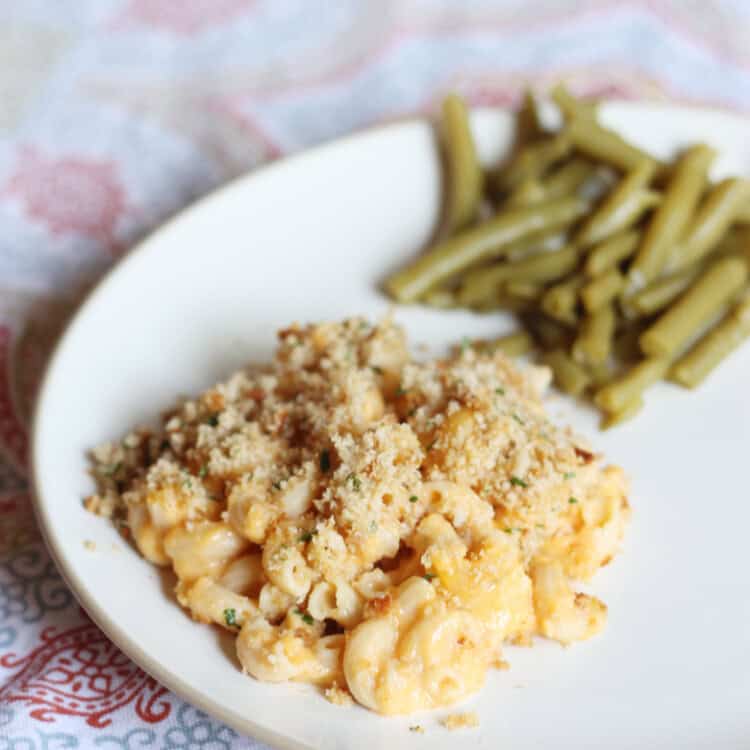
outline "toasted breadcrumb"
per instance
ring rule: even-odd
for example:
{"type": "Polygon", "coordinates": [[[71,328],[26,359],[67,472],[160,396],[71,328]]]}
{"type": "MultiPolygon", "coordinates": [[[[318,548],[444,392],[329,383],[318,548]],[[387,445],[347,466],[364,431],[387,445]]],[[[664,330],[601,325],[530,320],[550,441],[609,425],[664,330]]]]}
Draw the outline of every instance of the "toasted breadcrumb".
{"type": "Polygon", "coordinates": [[[441,722],[448,730],[452,731],[462,729],[475,728],[479,726],[479,719],[477,713],[473,711],[467,712],[451,714],[445,717],[441,722]]]}
{"type": "Polygon", "coordinates": [[[353,704],[353,700],[348,690],[339,686],[336,682],[333,685],[327,688],[324,692],[326,699],[333,704],[340,706],[348,706],[353,704]]]}

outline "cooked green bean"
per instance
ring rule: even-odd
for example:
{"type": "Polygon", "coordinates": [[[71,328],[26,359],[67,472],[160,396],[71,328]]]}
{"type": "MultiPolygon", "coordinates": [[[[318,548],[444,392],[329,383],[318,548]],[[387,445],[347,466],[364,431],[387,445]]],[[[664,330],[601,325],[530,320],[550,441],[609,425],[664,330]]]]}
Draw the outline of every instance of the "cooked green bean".
{"type": "Polygon", "coordinates": [[[487,268],[480,268],[466,274],[458,292],[458,299],[461,304],[471,306],[488,301],[495,297],[504,282],[514,281],[537,282],[543,283],[562,278],[573,270],[578,264],[579,250],[574,246],[567,246],[557,251],[540,253],[514,262],[503,262],[487,268]]]}
{"type": "Polygon", "coordinates": [[[535,313],[525,314],[522,319],[525,326],[531,333],[540,346],[546,350],[557,348],[565,348],[569,345],[571,337],[570,330],[556,321],[545,316],[535,313]]]}
{"type": "Polygon", "coordinates": [[[615,373],[615,369],[608,360],[604,362],[587,366],[586,371],[591,381],[589,387],[598,388],[611,381],[615,373]]]}
{"type": "Polygon", "coordinates": [[[616,334],[613,344],[613,353],[615,358],[621,363],[628,364],[639,361],[642,357],[639,342],[640,335],[645,329],[645,325],[638,323],[631,324],[631,326],[616,334]]]}
{"type": "Polygon", "coordinates": [[[573,361],[563,349],[555,349],[544,354],[541,359],[543,363],[550,367],[553,373],[555,382],[562,391],[576,397],[580,396],[590,384],[591,380],[589,375],[580,365],[573,361]]]}
{"type": "Polygon", "coordinates": [[[737,223],[745,225],[750,223],[750,202],[746,202],[739,208],[736,214],[735,219],[737,223]]]}
{"type": "Polygon", "coordinates": [[[655,166],[653,162],[643,161],[624,176],[585,222],[576,237],[577,242],[585,246],[595,244],[627,228],[638,220],[644,211],[654,206],[659,200],[659,194],[645,189],[654,172],[655,166]]]}
{"type": "Polygon", "coordinates": [[[644,353],[650,356],[671,356],[677,354],[691,338],[697,334],[747,282],[748,274],[747,264],[737,257],[728,257],[719,260],[703,273],[687,291],[640,336],[640,345],[644,353]]]}
{"type": "Polygon", "coordinates": [[[633,295],[621,299],[621,307],[626,317],[631,318],[642,317],[652,315],[664,309],[689,287],[702,270],[698,265],[655,281],[645,288],[633,295]]]}
{"type": "Polygon", "coordinates": [[[557,105],[566,119],[570,119],[581,116],[585,117],[594,118],[596,114],[596,102],[591,102],[583,101],[574,96],[561,82],[554,86],[550,92],[550,97],[557,105]]]}
{"type": "Polygon", "coordinates": [[[617,412],[605,412],[602,416],[600,423],[600,429],[606,430],[629,420],[638,414],[642,410],[644,403],[642,397],[638,396],[617,412]]]}
{"type": "Polygon", "coordinates": [[[537,100],[532,91],[527,88],[523,94],[521,105],[517,113],[516,122],[516,128],[515,147],[518,148],[522,146],[538,139],[544,134],[544,130],[537,100]]]}
{"type": "Polygon", "coordinates": [[[446,197],[444,213],[445,230],[450,234],[470,224],[475,218],[481,201],[483,185],[483,175],[478,160],[467,109],[462,99],[454,94],[450,94],[443,100],[442,111],[442,135],[446,172],[446,197]]]}
{"type": "Polygon", "coordinates": [[[572,357],[578,363],[586,366],[599,364],[604,362],[609,358],[612,348],[612,341],[615,330],[616,320],[614,307],[610,304],[585,317],[582,322],[572,348],[572,357]]]}
{"type": "Polygon", "coordinates": [[[509,296],[513,298],[530,302],[536,301],[542,294],[543,287],[532,282],[519,280],[507,282],[503,287],[502,291],[509,296]]]}
{"type": "Polygon", "coordinates": [[[542,189],[546,200],[553,200],[577,192],[592,175],[595,169],[591,163],[584,159],[573,157],[550,173],[541,183],[542,189]]]}
{"type": "Polygon", "coordinates": [[[641,288],[656,278],[665,266],[673,246],[680,238],[694,212],[706,184],[709,167],[717,154],[714,150],[703,144],[699,144],[687,150],[678,162],[664,193],[660,204],[654,212],[644,233],[643,240],[634,261],[629,270],[629,275],[635,288],[641,288]]]}
{"type": "Polygon", "coordinates": [[[626,281],[624,276],[618,269],[614,268],[588,282],[581,290],[580,295],[583,304],[587,312],[592,313],[607,304],[613,301],[623,289],[626,281]]]}
{"type": "Polygon", "coordinates": [[[550,287],[543,295],[541,299],[541,308],[549,316],[568,325],[574,325],[579,321],[576,309],[578,301],[578,293],[585,280],[579,273],[572,278],[550,287]]]}
{"type": "Polygon", "coordinates": [[[736,213],[750,198],[750,182],[737,178],[728,178],[716,184],[699,207],[682,240],[673,249],[666,266],[668,271],[682,270],[709,254],[720,241],[734,220],[736,213]]]}
{"type": "Polygon", "coordinates": [[[508,247],[504,255],[509,261],[514,261],[523,259],[542,252],[548,252],[559,249],[565,245],[567,240],[567,233],[564,228],[554,227],[545,231],[535,233],[513,243],[508,247]]]}
{"type": "Polygon", "coordinates": [[[603,387],[595,394],[594,401],[604,411],[615,414],[622,411],[639,398],[646,389],[664,377],[669,368],[670,362],[669,358],[647,358],[637,364],[622,375],[603,387]]]}
{"type": "Polygon", "coordinates": [[[611,269],[616,267],[634,253],[640,240],[640,232],[634,229],[614,235],[594,247],[589,253],[584,264],[584,270],[589,277],[596,277],[611,269]]]}
{"type": "Polygon", "coordinates": [[[535,346],[532,336],[526,331],[520,331],[515,333],[509,334],[489,341],[483,340],[479,340],[472,343],[472,346],[477,350],[486,353],[493,353],[497,351],[501,351],[507,355],[513,357],[520,357],[530,352],[535,346]]]}
{"type": "Polygon", "coordinates": [[[492,181],[492,185],[495,192],[500,193],[511,190],[525,180],[531,178],[537,178],[544,174],[549,167],[569,154],[571,149],[571,143],[566,133],[563,131],[557,134],[521,148],[510,162],[495,173],[492,181]]]}
{"type": "Polygon", "coordinates": [[[537,177],[530,177],[525,179],[516,186],[503,204],[503,208],[527,206],[545,201],[545,192],[541,183],[537,177]]]}
{"type": "Polygon", "coordinates": [[[427,292],[421,299],[427,306],[443,309],[448,309],[457,307],[457,300],[454,292],[440,289],[435,289],[427,292]]]}
{"type": "Polygon", "coordinates": [[[567,132],[572,143],[576,150],[594,159],[610,164],[622,171],[628,172],[634,169],[644,161],[650,161],[658,165],[657,161],[643,150],[629,143],[614,131],[602,127],[590,117],[582,116],[574,116],[567,126],[567,132]]]}
{"type": "Polygon", "coordinates": [[[750,295],[742,301],[727,314],[724,319],[697,342],[693,348],[676,362],[670,372],[670,378],[681,385],[690,388],[694,388],[701,384],[720,362],[728,356],[746,339],[750,336],[750,295]]]}
{"type": "Polygon", "coordinates": [[[401,302],[413,302],[431,288],[480,261],[503,255],[510,243],[543,230],[567,226],[585,213],[588,204],[582,199],[572,196],[536,206],[503,212],[476,227],[462,232],[434,246],[409,266],[393,275],[386,282],[386,288],[395,299],[401,302]]]}

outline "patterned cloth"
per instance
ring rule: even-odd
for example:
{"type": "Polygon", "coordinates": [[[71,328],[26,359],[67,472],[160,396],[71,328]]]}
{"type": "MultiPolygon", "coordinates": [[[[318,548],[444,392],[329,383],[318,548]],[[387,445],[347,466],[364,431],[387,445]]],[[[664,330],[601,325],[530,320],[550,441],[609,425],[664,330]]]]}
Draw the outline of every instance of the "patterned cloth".
{"type": "Polygon", "coordinates": [[[123,655],[91,624],[59,577],[40,540],[29,505],[27,460],[29,416],[43,364],[64,320],[88,287],[134,242],[192,200],[255,165],[364,126],[431,109],[443,91],[455,88],[477,104],[513,105],[524,83],[547,85],[563,77],[575,91],[624,97],[668,99],[750,111],[750,4],[743,0],[688,2],[681,0],[330,0],[25,0],[0,3],[0,750],[32,750],[36,748],[259,748],[259,744],[216,722],[155,683],[123,655]]]}

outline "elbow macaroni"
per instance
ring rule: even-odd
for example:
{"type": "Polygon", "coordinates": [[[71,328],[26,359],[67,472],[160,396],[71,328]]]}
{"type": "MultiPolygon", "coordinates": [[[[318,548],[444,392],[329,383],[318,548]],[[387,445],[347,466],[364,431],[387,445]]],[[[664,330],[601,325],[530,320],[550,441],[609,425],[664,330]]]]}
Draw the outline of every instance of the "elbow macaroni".
{"type": "Polygon", "coordinates": [[[159,435],[142,430],[94,451],[94,473],[100,489],[86,507],[105,508],[128,528],[139,551],[155,565],[171,565],[177,577],[176,598],[199,622],[212,623],[236,634],[237,655],[243,670],[257,679],[277,682],[293,680],[346,688],[361,705],[385,715],[451,705],[480,689],[490,668],[501,663],[502,644],[544,636],[565,644],[593,636],[606,622],[606,606],[596,598],[574,591],[572,580],[587,580],[618,551],[629,514],[623,473],[615,467],[600,468],[593,450],[546,418],[539,393],[545,371],[516,369],[502,354],[479,356],[469,349],[445,359],[418,364],[408,361],[403,333],[388,320],[376,326],[356,318],[339,323],[285,329],[273,364],[264,370],[244,371],[170,412],[159,435]]]}

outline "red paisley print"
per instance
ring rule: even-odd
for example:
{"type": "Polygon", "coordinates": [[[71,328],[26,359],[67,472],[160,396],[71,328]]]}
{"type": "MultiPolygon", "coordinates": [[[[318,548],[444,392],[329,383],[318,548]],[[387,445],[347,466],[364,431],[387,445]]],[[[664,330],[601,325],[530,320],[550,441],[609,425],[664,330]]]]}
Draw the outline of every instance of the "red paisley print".
{"type": "Polygon", "coordinates": [[[83,717],[90,726],[100,728],[112,723],[110,715],[125,706],[132,705],[138,716],[145,722],[156,723],[166,719],[171,710],[167,690],[138,668],[109,641],[94,624],[87,624],[56,634],[54,628],[49,628],[42,632],[41,645],[22,658],[10,653],[0,658],[0,667],[21,669],[0,690],[0,702],[16,702],[31,708],[30,716],[40,721],[53,722],[59,715],[83,717]]]}
{"type": "Polygon", "coordinates": [[[11,458],[19,470],[23,470],[26,464],[28,447],[26,431],[18,417],[12,397],[10,378],[10,359],[11,337],[10,329],[4,326],[0,326],[0,450],[11,458]]]}
{"type": "Polygon", "coordinates": [[[26,148],[22,150],[16,171],[10,178],[6,188],[7,192],[21,202],[30,217],[46,227],[53,235],[76,234],[91,237],[109,247],[115,244],[115,232],[118,221],[126,209],[125,194],[114,162],[79,156],[59,158],[46,157],[33,149],[26,148]]]}
{"type": "Polygon", "coordinates": [[[223,24],[241,14],[254,5],[255,0],[184,0],[180,3],[173,0],[131,0],[121,20],[139,23],[163,30],[185,35],[194,35],[214,26],[223,24]]]}

